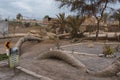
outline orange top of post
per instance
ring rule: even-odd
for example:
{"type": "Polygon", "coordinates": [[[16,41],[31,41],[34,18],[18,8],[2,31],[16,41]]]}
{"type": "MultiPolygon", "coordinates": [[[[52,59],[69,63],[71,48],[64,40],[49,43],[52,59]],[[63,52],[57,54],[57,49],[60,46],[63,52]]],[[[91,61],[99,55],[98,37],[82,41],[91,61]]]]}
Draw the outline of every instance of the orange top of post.
{"type": "Polygon", "coordinates": [[[11,44],[8,40],[5,44],[5,47],[8,49],[12,48],[11,47],[10,43],[11,44]]]}

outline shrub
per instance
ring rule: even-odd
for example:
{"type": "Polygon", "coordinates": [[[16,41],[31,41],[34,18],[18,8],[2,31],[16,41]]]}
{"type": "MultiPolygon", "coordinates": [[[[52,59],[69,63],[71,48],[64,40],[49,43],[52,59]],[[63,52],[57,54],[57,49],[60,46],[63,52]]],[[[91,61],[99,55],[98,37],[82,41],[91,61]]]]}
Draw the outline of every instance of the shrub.
{"type": "Polygon", "coordinates": [[[108,55],[112,55],[114,53],[114,49],[109,45],[105,44],[103,48],[103,53],[105,56],[106,57],[108,55]]]}
{"type": "Polygon", "coordinates": [[[30,23],[25,23],[24,26],[26,27],[30,27],[30,23]]]}
{"type": "Polygon", "coordinates": [[[5,54],[0,54],[0,61],[7,59],[9,57],[5,54]]]}
{"type": "Polygon", "coordinates": [[[58,41],[55,45],[58,50],[60,49],[60,43],[58,41]]]}

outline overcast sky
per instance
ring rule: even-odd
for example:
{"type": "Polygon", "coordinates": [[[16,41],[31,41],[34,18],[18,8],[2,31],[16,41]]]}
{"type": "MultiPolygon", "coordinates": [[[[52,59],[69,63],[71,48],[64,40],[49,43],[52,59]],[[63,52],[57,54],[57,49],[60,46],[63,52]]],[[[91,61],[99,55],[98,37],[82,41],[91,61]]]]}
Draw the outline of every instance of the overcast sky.
{"type": "Polygon", "coordinates": [[[23,16],[27,18],[27,17],[30,18],[42,19],[45,15],[50,15],[48,16],[54,17],[59,13],[65,12],[67,15],[70,14],[71,14],[68,9],[60,9],[58,8],[59,4],[54,1],[56,0],[0,0],[0,17],[4,18],[8,18],[8,17],[12,18],[16,18],[15,17],[17,13],[21,13],[23,16]]]}
{"type": "Polygon", "coordinates": [[[27,17],[30,18],[35,18],[39,19],[44,17],[46,15],[50,15],[48,16],[54,17],[59,13],[66,12],[66,14],[70,14],[70,12],[66,9],[67,10],[59,9],[58,6],[60,5],[53,0],[0,0],[0,16],[2,16],[4,18],[8,17],[13,18],[15,18],[16,14],[19,13],[20,13],[27,18],[27,17]]]}

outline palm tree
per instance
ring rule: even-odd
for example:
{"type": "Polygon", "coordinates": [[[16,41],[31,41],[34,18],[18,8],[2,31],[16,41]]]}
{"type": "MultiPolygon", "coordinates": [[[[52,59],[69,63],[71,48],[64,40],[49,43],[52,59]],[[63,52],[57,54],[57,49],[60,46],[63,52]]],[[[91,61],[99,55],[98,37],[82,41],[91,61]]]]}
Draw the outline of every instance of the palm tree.
{"type": "Polygon", "coordinates": [[[67,19],[67,23],[68,27],[70,27],[72,29],[70,33],[71,33],[71,37],[73,38],[81,36],[78,34],[80,32],[81,33],[80,29],[79,29],[81,24],[85,21],[85,17],[80,17],[79,15],[77,16],[68,16],[67,19]]]}
{"type": "Polygon", "coordinates": [[[59,28],[58,32],[62,34],[63,33],[64,33],[66,25],[66,22],[65,13],[59,13],[59,15],[57,15],[57,20],[56,18],[55,22],[59,28]]]}

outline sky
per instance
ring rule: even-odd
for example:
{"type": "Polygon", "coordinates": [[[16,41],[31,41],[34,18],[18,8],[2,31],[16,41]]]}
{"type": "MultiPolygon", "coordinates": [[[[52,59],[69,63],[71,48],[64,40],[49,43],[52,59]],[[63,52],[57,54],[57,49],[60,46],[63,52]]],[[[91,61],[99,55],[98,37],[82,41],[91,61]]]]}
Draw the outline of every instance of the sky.
{"type": "MultiPolygon", "coordinates": [[[[71,14],[73,15],[74,13],[69,12],[68,8],[64,8],[60,9],[59,8],[58,9],[59,5],[56,1],[55,3],[55,0],[0,0],[0,17],[3,18],[11,18],[11,19],[16,17],[16,14],[20,13],[26,18],[38,19],[42,19],[45,15],[49,15],[51,17],[57,17],[55,16],[59,13],[61,13],[65,12],[67,16],[68,15],[71,14]]],[[[120,8],[120,6],[118,6],[119,4],[118,5],[117,3],[116,8],[120,8]]],[[[113,5],[112,5],[113,7],[115,6],[113,5]]]]}
{"type": "Polygon", "coordinates": [[[59,5],[56,1],[55,3],[55,0],[0,0],[0,17],[5,18],[9,18],[7,17],[11,18],[15,18],[16,16],[16,14],[20,13],[26,18],[41,19],[46,15],[49,15],[50,17],[54,17],[59,13],[63,13],[64,11],[67,15],[71,14],[68,9],[61,9],[57,8],[59,7],[59,5]]]}

